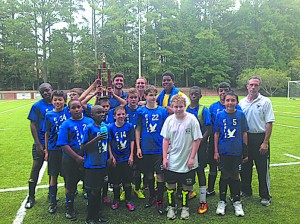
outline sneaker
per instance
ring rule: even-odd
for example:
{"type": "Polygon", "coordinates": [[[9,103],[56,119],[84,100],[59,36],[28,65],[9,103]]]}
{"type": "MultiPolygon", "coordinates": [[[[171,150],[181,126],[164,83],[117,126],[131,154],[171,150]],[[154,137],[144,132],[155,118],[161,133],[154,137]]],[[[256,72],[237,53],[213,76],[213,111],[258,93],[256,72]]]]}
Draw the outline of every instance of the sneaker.
{"type": "Polygon", "coordinates": [[[164,208],[164,204],[162,200],[160,200],[156,202],[156,208],[157,212],[161,215],[163,215],[165,210],[164,208]]]}
{"type": "Polygon", "coordinates": [[[134,190],[134,191],[136,195],[139,199],[145,199],[145,196],[142,190],[140,189],[138,190],[134,190]]]}
{"type": "Polygon", "coordinates": [[[225,215],[226,202],[224,201],[219,201],[218,204],[216,211],[216,214],[219,215],[225,215]]]}
{"type": "Polygon", "coordinates": [[[27,201],[25,205],[25,206],[26,209],[30,209],[34,206],[35,202],[35,198],[33,197],[29,197],[28,195],[27,201]]]}
{"type": "Polygon", "coordinates": [[[88,199],[88,195],[85,189],[83,189],[83,195],[84,199],[88,199]]]}
{"type": "Polygon", "coordinates": [[[190,200],[194,198],[196,198],[197,194],[196,192],[192,190],[193,191],[190,191],[188,195],[188,199],[190,200]]]}
{"type": "Polygon", "coordinates": [[[271,201],[271,199],[268,199],[265,198],[261,199],[261,203],[260,201],[261,205],[268,207],[269,205],[270,207],[271,201]]]}
{"type": "Polygon", "coordinates": [[[125,201],[125,191],[122,191],[120,195],[120,201],[125,201]]]}
{"type": "Polygon", "coordinates": [[[181,215],[181,219],[185,220],[189,219],[189,208],[187,207],[182,207],[181,215]]]}
{"type": "Polygon", "coordinates": [[[206,195],[207,197],[212,196],[213,196],[217,193],[214,192],[216,191],[214,190],[211,191],[207,189],[206,195]]]}
{"type": "Polygon", "coordinates": [[[129,211],[134,211],[135,210],[135,206],[132,201],[128,201],[127,203],[126,201],[126,207],[127,207],[129,211]]]}
{"type": "Polygon", "coordinates": [[[48,210],[49,213],[52,214],[56,213],[57,207],[57,205],[55,204],[50,204],[50,206],[48,210]]]}
{"type": "Polygon", "coordinates": [[[208,208],[208,203],[204,202],[201,202],[199,207],[197,211],[199,215],[200,214],[203,214],[207,212],[208,208]]]}
{"type": "Polygon", "coordinates": [[[77,219],[74,209],[69,208],[67,207],[65,215],[66,218],[72,220],[70,221],[75,221],[77,219]]]}
{"type": "Polygon", "coordinates": [[[109,197],[108,196],[104,196],[102,199],[103,203],[107,205],[110,205],[111,203],[111,201],[109,197]]]}
{"type": "Polygon", "coordinates": [[[155,205],[156,199],[157,198],[151,197],[147,200],[149,201],[145,203],[144,206],[146,208],[151,207],[154,203],[155,205]]]}
{"type": "Polygon", "coordinates": [[[168,206],[167,209],[167,218],[170,220],[174,220],[176,217],[177,212],[175,208],[176,207],[168,206]]]}
{"type": "Polygon", "coordinates": [[[115,210],[119,208],[119,201],[114,201],[112,205],[111,204],[111,209],[115,210]]]}
{"type": "Polygon", "coordinates": [[[104,216],[101,214],[99,214],[99,216],[98,221],[101,222],[107,222],[110,220],[105,216],[104,216]]]}
{"type": "Polygon", "coordinates": [[[235,214],[238,218],[240,216],[243,217],[244,215],[244,213],[241,202],[240,201],[236,201],[233,203],[234,211],[235,209],[235,214]]]}
{"type": "Polygon", "coordinates": [[[85,224],[96,224],[97,222],[93,220],[87,220],[86,219],[85,224]]]}

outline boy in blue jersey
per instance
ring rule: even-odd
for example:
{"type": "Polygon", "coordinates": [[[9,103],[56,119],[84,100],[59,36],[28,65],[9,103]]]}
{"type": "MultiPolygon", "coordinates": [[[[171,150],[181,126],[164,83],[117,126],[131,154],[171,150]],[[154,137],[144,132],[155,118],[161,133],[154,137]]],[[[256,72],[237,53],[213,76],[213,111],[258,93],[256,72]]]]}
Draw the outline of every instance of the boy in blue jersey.
{"type": "Polygon", "coordinates": [[[80,179],[83,179],[84,173],[83,166],[84,158],[82,153],[80,150],[84,130],[88,124],[94,121],[90,118],[82,116],[82,106],[80,100],[71,100],[68,104],[69,109],[72,116],[68,120],[64,121],[59,130],[57,145],[57,147],[61,147],[63,150],[62,166],[62,170],[64,175],[65,186],[66,190],[66,218],[72,220],[76,220],[76,215],[74,209],[74,198],[77,185],[80,179]]]}
{"type": "Polygon", "coordinates": [[[206,199],[206,179],[204,169],[207,164],[207,156],[206,156],[208,144],[208,138],[211,132],[212,126],[210,114],[208,108],[200,104],[200,100],[202,96],[200,87],[196,86],[191,87],[189,92],[189,96],[191,103],[187,108],[186,111],[193,114],[197,118],[199,122],[201,131],[203,136],[200,147],[198,151],[198,159],[199,165],[197,169],[197,173],[199,186],[200,190],[200,205],[197,211],[200,215],[206,213],[208,206],[206,199]]]}
{"type": "MultiPolygon", "coordinates": [[[[214,189],[215,183],[217,176],[217,164],[215,160],[214,159],[214,134],[212,131],[210,138],[209,137],[208,158],[209,170],[208,183],[207,196],[211,196],[215,195],[215,191],[214,189]]],[[[225,82],[221,82],[218,86],[217,88],[217,92],[220,98],[220,100],[212,104],[209,108],[209,109],[211,116],[212,123],[213,125],[216,118],[217,113],[226,109],[224,99],[225,93],[231,90],[231,87],[229,83],[225,82]]],[[[235,109],[241,110],[241,108],[238,104],[235,109]]]]}
{"type": "Polygon", "coordinates": [[[44,155],[45,143],[45,136],[42,130],[44,122],[46,112],[52,111],[54,107],[51,103],[51,99],[52,87],[49,83],[42,83],[39,87],[39,91],[43,99],[42,99],[37,102],[32,106],[29,114],[27,119],[30,120],[30,128],[32,136],[34,140],[34,143],[32,147],[32,151],[33,163],[30,175],[30,178],[28,182],[29,186],[29,194],[27,200],[25,204],[25,209],[29,209],[33,207],[35,202],[35,191],[37,183],[40,170],[43,164],[45,153],[44,155]]]}
{"type": "Polygon", "coordinates": [[[220,200],[215,214],[221,215],[225,215],[227,186],[230,186],[231,196],[236,216],[244,216],[244,212],[240,200],[240,187],[239,168],[242,162],[246,162],[248,160],[247,139],[248,124],[245,115],[242,111],[236,109],[236,105],[238,104],[238,96],[232,91],[226,93],[224,97],[226,110],[218,113],[214,125],[214,147],[215,145],[214,159],[219,163],[219,167],[221,171],[221,175],[219,183],[219,194],[220,200]]]}
{"type": "Polygon", "coordinates": [[[57,180],[58,176],[61,172],[62,152],[61,148],[57,147],[56,146],[59,128],[65,119],[66,121],[66,116],[64,112],[64,106],[66,102],[67,98],[66,94],[61,90],[55,90],[52,94],[52,103],[55,109],[46,113],[43,129],[45,133],[45,160],[48,160],[48,174],[50,178],[49,188],[50,194],[49,193],[50,205],[49,210],[48,210],[50,214],[54,214],[57,209],[57,203],[56,199],[57,193],[57,180]]]}
{"type": "Polygon", "coordinates": [[[90,224],[95,223],[99,220],[101,222],[105,222],[109,220],[106,217],[98,213],[100,208],[101,198],[101,189],[104,183],[104,179],[107,173],[106,168],[108,157],[108,127],[104,124],[105,114],[103,107],[99,105],[92,106],[92,115],[94,122],[87,125],[83,136],[82,142],[81,149],[84,153],[85,182],[85,188],[88,195],[88,199],[86,224],[90,224]]]}
{"type": "Polygon", "coordinates": [[[152,206],[152,204],[156,203],[156,208],[160,215],[164,213],[163,195],[165,186],[164,177],[164,170],[162,166],[162,144],[163,138],[160,133],[165,120],[168,116],[168,113],[166,109],[156,104],[157,89],[151,85],[146,88],[145,92],[146,104],[144,107],[140,107],[137,111],[137,121],[136,134],[137,156],[141,161],[143,165],[142,170],[147,179],[149,185],[150,197],[148,201],[144,206],[146,208],[152,206]],[[155,197],[154,182],[154,170],[157,175],[157,185],[158,189],[157,198],[155,197]]]}
{"type": "Polygon", "coordinates": [[[115,122],[109,125],[109,147],[111,163],[112,163],[110,180],[113,184],[114,197],[114,201],[111,207],[113,210],[118,209],[119,205],[120,193],[120,184],[122,183],[125,193],[126,206],[129,211],[134,211],[135,207],[131,199],[131,184],[132,172],[131,168],[133,164],[134,158],[134,128],[132,124],[125,121],[126,117],[126,113],[123,107],[119,106],[115,108],[114,113],[115,122]]]}

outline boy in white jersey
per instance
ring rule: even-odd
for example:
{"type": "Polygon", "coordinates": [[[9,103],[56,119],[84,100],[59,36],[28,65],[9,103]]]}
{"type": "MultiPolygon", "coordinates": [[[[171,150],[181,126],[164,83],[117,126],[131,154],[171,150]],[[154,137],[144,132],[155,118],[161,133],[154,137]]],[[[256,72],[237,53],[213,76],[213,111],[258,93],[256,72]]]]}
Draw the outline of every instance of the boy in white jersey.
{"type": "Polygon", "coordinates": [[[183,183],[182,198],[182,206],[181,219],[189,219],[188,194],[195,182],[195,171],[198,166],[197,152],[199,147],[202,136],[198,120],[195,116],[185,111],[186,103],[184,96],[176,95],[171,98],[171,105],[175,113],[167,118],[162,129],[161,134],[164,137],[163,142],[163,165],[166,170],[165,173],[165,178],[167,183],[168,205],[169,203],[168,209],[167,218],[172,220],[176,218],[175,199],[175,195],[176,183],[180,182],[183,183]]]}

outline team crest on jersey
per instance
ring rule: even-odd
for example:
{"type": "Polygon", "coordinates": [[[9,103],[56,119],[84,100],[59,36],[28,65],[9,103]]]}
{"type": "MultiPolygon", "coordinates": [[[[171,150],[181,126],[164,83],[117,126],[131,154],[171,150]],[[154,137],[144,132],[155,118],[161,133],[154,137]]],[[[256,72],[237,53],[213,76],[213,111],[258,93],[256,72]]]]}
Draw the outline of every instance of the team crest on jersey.
{"type": "Polygon", "coordinates": [[[227,136],[225,137],[230,138],[234,138],[235,136],[236,129],[233,129],[232,131],[229,129],[227,129],[227,136]]]}
{"type": "Polygon", "coordinates": [[[123,141],[119,141],[118,143],[118,147],[117,145],[118,148],[118,151],[123,152],[126,150],[127,141],[126,139],[123,143],[123,141]]]}
{"type": "Polygon", "coordinates": [[[156,132],[156,128],[157,124],[152,125],[152,124],[149,125],[150,131],[150,133],[156,132]]]}
{"type": "Polygon", "coordinates": [[[191,128],[186,128],[185,131],[186,134],[190,134],[191,132],[191,128]]]}

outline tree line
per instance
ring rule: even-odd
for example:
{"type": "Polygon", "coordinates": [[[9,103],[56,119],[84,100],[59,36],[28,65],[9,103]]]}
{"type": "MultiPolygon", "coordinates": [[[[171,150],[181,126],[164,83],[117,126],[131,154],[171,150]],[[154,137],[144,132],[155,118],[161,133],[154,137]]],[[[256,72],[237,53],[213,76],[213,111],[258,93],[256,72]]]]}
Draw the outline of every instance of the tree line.
{"type": "Polygon", "coordinates": [[[163,71],[169,70],[175,73],[177,86],[188,86],[197,85],[213,89],[220,81],[228,81],[234,86],[242,87],[246,76],[256,74],[261,75],[268,86],[269,95],[282,92],[289,80],[300,80],[300,0],[240,0],[238,7],[235,0],[92,0],[85,1],[77,0],[5,0],[0,2],[0,90],[36,89],[40,82],[50,82],[55,88],[67,89],[79,86],[87,88],[97,76],[97,68],[102,62],[102,56],[105,52],[107,62],[114,73],[119,72],[124,73],[127,87],[132,86],[139,73],[139,43],[141,60],[141,74],[148,79],[151,84],[159,85],[163,71]],[[84,4],[92,7],[92,14],[85,10],[84,4]]]}

